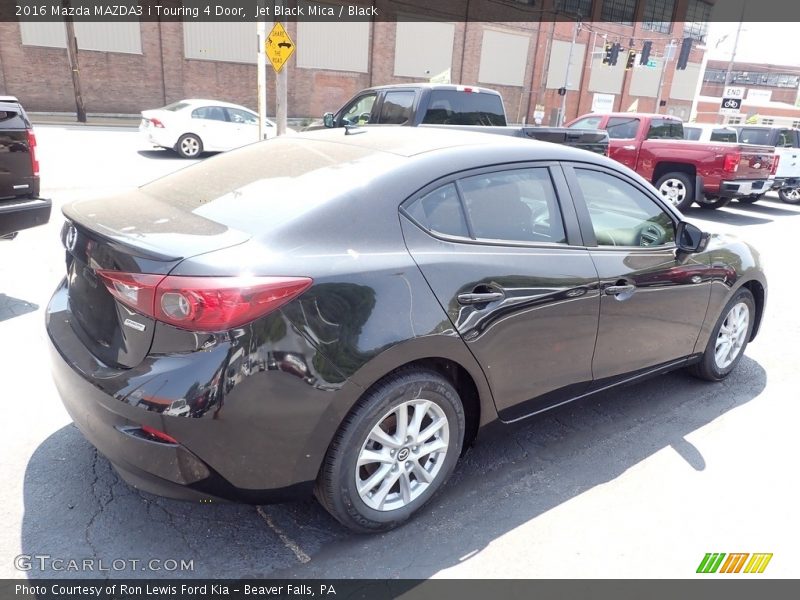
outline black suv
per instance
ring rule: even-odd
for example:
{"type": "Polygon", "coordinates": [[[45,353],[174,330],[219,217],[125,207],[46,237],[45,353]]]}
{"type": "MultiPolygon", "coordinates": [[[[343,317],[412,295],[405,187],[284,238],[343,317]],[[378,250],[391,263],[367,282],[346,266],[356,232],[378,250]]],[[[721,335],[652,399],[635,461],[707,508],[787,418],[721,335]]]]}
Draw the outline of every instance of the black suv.
{"type": "Polygon", "coordinates": [[[51,201],[39,198],[39,166],[36,154],[36,139],[30,122],[19,101],[13,96],[0,96],[0,239],[12,239],[18,231],[47,223],[51,212],[51,201]]]}

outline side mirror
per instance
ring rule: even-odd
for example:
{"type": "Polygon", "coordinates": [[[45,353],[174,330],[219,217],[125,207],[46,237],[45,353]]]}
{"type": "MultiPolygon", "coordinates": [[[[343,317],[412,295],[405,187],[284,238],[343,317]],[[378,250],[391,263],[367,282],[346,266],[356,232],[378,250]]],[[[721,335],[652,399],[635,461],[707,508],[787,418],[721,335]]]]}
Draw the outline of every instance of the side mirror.
{"type": "Polygon", "coordinates": [[[323,116],[323,118],[324,126],[328,128],[332,128],[335,126],[334,121],[334,114],[331,112],[326,112],[323,116]]]}
{"type": "Polygon", "coordinates": [[[706,248],[710,238],[710,234],[703,231],[695,225],[681,220],[678,225],[676,231],[676,243],[679,250],[684,252],[693,253],[703,252],[706,248]]]}

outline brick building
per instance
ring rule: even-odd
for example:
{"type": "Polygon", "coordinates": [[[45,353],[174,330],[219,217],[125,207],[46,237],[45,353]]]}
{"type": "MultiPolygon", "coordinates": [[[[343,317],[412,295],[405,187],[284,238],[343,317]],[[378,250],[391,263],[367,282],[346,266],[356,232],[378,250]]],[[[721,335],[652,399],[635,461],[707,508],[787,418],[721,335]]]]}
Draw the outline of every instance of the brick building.
{"type": "Polygon", "coordinates": [[[719,116],[719,108],[725,85],[729,61],[708,60],[704,74],[697,106],[697,121],[713,123],[723,121],[728,124],[740,124],[746,122],[769,125],[800,127],[800,68],[796,66],[787,66],[740,62],[733,63],[727,85],[746,89],[740,115],[719,116]]]}
{"type": "MultiPolygon", "coordinates": [[[[501,91],[510,120],[532,122],[538,116],[544,124],[557,122],[562,101],[558,88],[567,87],[565,114],[567,120],[598,106],[620,110],[654,111],[660,98],[660,111],[688,118],[699,80],[704,49],[701,45],[712,3],[701,0],[549,0],[562,15],[580,16],[580,25],[570,21],[427,21],[327,23],[291,22],[285,24],[298,49],[288,64],[289,117],[319,117],[325,110],[335,110],[358,90],[371,85],[423,81],[440,74],[455,83],[478,84],[501,91]],[[652,42],[651,64],[626,70],[627,48],[640,50],[645,41],[652,42]],[[684,36],[696,40],[686,70],[675,70],[677,52],[684,36]],[[618,42],[623,48],[617,66],[602,65],[604,43],[618,42]],[[686,14],[687,22],[671,22],[676,14],[686,14]],[[665,55],[672,46],[672,59],[665,55]]],[[[209,97],[256,107],[256,27],[254,23],[161,22],[75,23],[84,104],[89,113],[134,113],[187,97],[209,97]]],[[[29,23],[1,22],[0,27],[0,93],[17,95],[31,111],[75,111],[75,103],[65,47],[64,23],[29,23]]],[[[274,92],[269,89],[268,112],[274,113],[274,92]]]]}

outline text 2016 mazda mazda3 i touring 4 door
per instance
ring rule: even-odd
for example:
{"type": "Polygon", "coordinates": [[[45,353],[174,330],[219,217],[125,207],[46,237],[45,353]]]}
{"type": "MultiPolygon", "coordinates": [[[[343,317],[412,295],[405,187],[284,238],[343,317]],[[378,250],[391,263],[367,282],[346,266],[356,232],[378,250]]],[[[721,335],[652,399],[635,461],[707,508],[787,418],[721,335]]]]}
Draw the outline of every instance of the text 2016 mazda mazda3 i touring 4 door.
{"type": "Polygon", "coordinates": [[[464,446],[486,425],[513,421],[618,384],[685,366],[701,378],[718,381],[729,374],[760,327],[767,286],[755,250],[731,237],[711,236],[688,224],[637,174],[602,156],[552,144],[475,132],[389,128],[308,133],[258,143],[172,174],[119,197],[76,202],[64,209],[67,275],[50,302],[46,315],[56,385],[76,425],[134,487],[172,497],[270,502],[312,493],[339,521],[357,531],[381,531],[405,521],[446,483],[464,446]]]}

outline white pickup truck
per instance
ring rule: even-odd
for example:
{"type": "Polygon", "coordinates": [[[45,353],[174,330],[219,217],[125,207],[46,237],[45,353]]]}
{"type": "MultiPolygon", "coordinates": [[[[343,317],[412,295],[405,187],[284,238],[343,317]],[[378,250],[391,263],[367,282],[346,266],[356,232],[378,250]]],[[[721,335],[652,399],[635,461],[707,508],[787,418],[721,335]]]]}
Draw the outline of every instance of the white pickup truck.
{"type": "MultiPolygon", "coordinates": [[[[773,189],[777,189],[779,195],[782,201],[792,204],[800,203],[800,130],[786,127],[752,126],[737,126],[739,143],[774,146],[775,152],[779,157],[778,167],[775,173],[773,189]]],[[[755,202],[760,196],[748,197],[745,201],[755,202]]]]}

